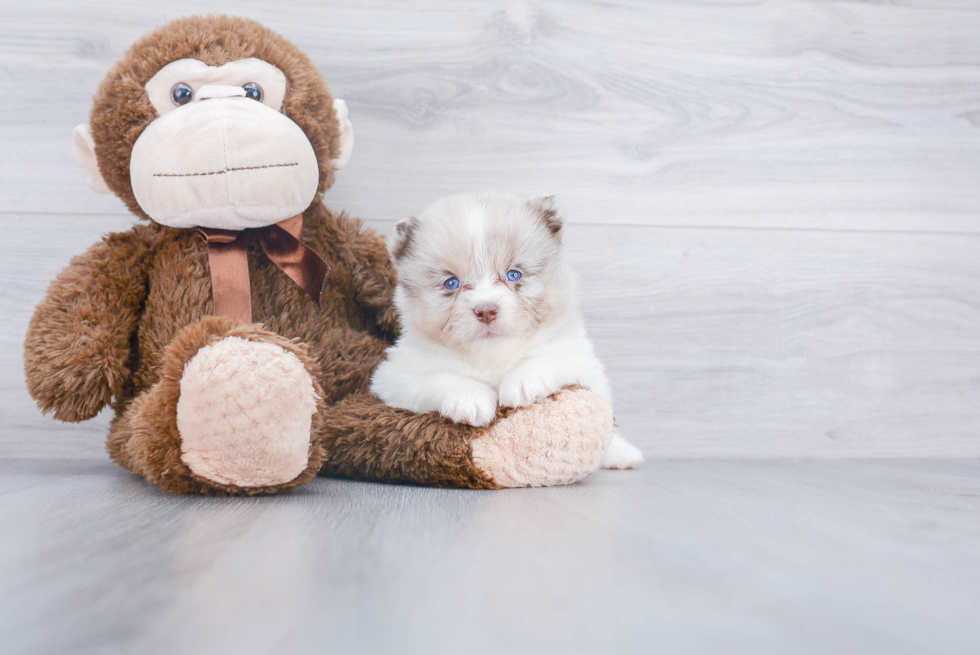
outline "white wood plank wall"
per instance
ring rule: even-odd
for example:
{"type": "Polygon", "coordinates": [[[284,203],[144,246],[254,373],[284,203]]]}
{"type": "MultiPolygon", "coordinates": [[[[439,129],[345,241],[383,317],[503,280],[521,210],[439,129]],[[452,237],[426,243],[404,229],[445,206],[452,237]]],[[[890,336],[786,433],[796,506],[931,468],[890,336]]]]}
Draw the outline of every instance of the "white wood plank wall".
{"type": "Polygon", "coordinates": [[[645,2],[459,2],[194,2],[1,0],[0,19],[0,220],[6,233],[0,263],[0,457],[87,457],[101,452],[107,418],[69,427],[40,416],[24,388],[20,346],[31,311],[57,270],[106,231],[126,229],[132,222],[119,201],[89,191],[71,160],[71,129],[86,119],[91,96],[107,68],[144,32],[179,15],[218,11],[253,17],[284,34],[311,55],[337,96],[347,100],[356,132],[354,158],[326,199],[384,229],[442,194],[481,187],[558,195],[570,222],[568,246],[579,273],[591,330],[612,374],[622,428],[653,457],[980,456],[980,2],[645,2]]]}

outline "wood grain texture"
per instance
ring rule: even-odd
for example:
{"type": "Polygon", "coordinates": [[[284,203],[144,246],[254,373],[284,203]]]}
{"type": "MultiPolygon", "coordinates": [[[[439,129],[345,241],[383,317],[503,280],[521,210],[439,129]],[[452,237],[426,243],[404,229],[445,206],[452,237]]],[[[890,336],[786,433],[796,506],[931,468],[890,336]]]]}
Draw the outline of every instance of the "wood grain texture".
{"type": "Polygon", "coordinates": [[[568,221],[568,249],[582,282],[583,304],[600,354],[609,366],[623,429],[653,457],[886,456],[980,456],[980,223],[980,8],[974,3],[672,2],[302,2],[279,6],[266,2],[84,3],[54,1],[0,7],[0,119],[2,220],[11,248],[0,260],[0,403],[7,426],[0,436],[0,454],[34,457],[97,456],[108,418],[68,427],[39,416],[24,388],[20,350],[29,316],[54,274],[104,232],[125,229],[132,223],[119,201],[87,190],[71,159],[70,129],[86,117],[90,97],[104,72],[136,37],[172,17],[191,12],[226,11],[256,17],[304,47],[351,109],[357,135],[354,157],[326,201],[364,217],[383,231],[445,192],[484,187],[557,192],[568,221]]]}
{"type": "Polygon", "coordinates": [[[121,203],[88,193],[70,158],[71,129],[87,119],[89,100],[105,70],[140,34],[180,14],[225,11],[254,17],[285,34],[311,55],[338,96],[347,99],[357,135],[353,161],[329,196],[332,203],[371,218],[396,219],[446,192],[496,186],[528,193],[555,192],[568,200],[572,220],[595,223],[951,231],[979,232],[980,184],[980,7],[976,3],[766,2],[485,2],[186,2],[42,2],[4,6],[0,30],[0,78],[8,91],[0,96],[1,191],[7,212],[122,213],[121,203]]]}
{"type": "Polygon", "coordinates": [[[711,653],[975,654],[980,606],[980,462],[973,460],[752,462],[707,460],[659,461],[635,472],[603,472],[571,487],[495,492],[453,491],[320,480],[294,494],[271,498],[219,499],[166,496],[109,463],[23,460],[0,462],[0,608],[0,639],[5,654],[40,653],[438,653],[711,653]]]}

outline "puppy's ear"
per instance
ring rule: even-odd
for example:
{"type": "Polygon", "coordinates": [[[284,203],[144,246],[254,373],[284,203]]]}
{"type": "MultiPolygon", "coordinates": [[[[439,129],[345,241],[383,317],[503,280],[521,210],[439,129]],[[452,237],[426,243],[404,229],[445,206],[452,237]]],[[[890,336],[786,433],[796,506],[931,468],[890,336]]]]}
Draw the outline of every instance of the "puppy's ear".
{"type": "Polygon", "coordinates": [[[389,251],[394,262],[398,262],[410,253],[412,246],[413,239],[419,223],[418,219],[414,217],[410,217],[396,223],[394,232],[389,239],[389,251]]]}
{"type": "Polygon", "coordinates": [[[558,215],[558,211],[554,196],[549,195],[547,196],[538,196],[531,198],[528,202],[529,208],[536,214],[537,214],[556,240],[560,243],[562,234],[563,222],[562,218],[558,215]]]}

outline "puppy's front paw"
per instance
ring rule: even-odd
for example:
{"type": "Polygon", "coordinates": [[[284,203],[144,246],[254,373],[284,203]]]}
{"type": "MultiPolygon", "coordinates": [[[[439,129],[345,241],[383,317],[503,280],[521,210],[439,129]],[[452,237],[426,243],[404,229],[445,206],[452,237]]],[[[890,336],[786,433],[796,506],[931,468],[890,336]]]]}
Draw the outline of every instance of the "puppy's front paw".
{"type": "Polygon", "coordinates": [[[553,375],[543,371],[530,369],[525,371],[519,369],[506,376],[500,384],[498,395],[500,406],[511,408],[529,406],[555,393],[559,387],[556,382],[553,375]]]}
{"type": "Polygon", "coordinates": [[[490,423],[496,417],[496,394],[487,386],[485,389],[471,389],[454,394],[443,401],[440,408],[440,413],[455,422],[466,424],[476,427],[481,427],[490,423]]]}

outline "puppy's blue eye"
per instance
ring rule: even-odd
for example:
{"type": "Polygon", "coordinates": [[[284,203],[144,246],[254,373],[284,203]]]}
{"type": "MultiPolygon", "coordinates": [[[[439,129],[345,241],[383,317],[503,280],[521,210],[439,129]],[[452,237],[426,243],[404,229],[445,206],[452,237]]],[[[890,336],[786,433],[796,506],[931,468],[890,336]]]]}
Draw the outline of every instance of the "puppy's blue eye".
{"type": "Polygon", "coordinates": [[[193,98],[193,90],[187,83],[179,82],[172,87],[171,92],[171,97],[172,101],[175,105],[180,106],[189,103],[193,98]]]}
{"type": "Polygon", "coordinates": [[[446,280],[443,285],[446,289],[451,290],[457,290],[460,286],[460,282],[457,277],[453,277],[446,280]]]}
{"type": "Polygon", "coordinates": [[[506,277],[508,281],[515,282],[522,278],[522,274],[520,271],[512,269],[507,272],[506,277]]]}

